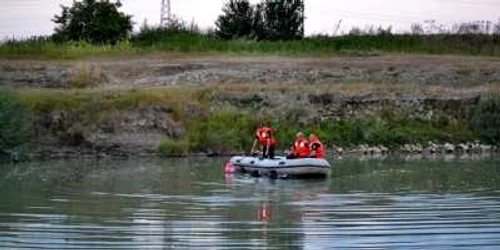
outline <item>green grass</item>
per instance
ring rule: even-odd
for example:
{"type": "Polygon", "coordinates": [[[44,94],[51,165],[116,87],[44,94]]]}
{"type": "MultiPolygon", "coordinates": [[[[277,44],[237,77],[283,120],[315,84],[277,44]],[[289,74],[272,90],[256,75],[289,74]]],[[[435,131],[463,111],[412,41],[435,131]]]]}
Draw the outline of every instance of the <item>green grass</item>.
{"type": "Polygon", "coordinates": [[[168,138],[167,138],[160,143],[158,150],[160,156],[167,157],[183,157],[188,155],[190,149],[189,142],[185,140],[176,140],[168,138]]]}
{"type": "Polygon", "coordinates": [[[85,57],[100,56],[106,56],[129,55],[138,54],[141,52],[127,40],[116,45],[94,45],[84,41],[61,43],[63,44],[58,44],[48,38],[34,38],[23,41],[10,41],[0,45],[0,57],[13,58],[27,58],[50,59],[76,59],[85,57]]]}
{"type": "Polygon", "coordinates": [[[24,41],[10,41],[0,46],[0,57],[20,57],[50,59],[73,59],[92,56],[105,56],[146,54],[162,52],[173,53],[221,53],[247,55],[285,55],[298,56],[302,55],[325,56],[337,55],[362,56],[377,54],[381,52],[392,53],[451,54],[486,56],[500,56],[500,35],[392,35],[388,34],[332,37],[320,36],[309,37],[295,41],[278,41],[274,42],[266,41],[233,40],[227,41],[221,40],[212,35],[208,35],[189,31],[148,30],[127,41],[123,41],[116,45],[93,45],[86,42],[70,42],[57,44],[48,38],[35,38],[24,41]]]}

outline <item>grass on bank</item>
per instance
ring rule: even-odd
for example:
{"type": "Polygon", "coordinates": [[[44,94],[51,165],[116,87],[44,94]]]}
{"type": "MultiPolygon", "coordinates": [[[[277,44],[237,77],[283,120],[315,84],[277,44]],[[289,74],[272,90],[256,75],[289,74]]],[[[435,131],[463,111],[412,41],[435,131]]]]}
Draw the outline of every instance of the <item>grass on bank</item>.
{"type": "MultiPolygon", "coordinates": [[[[479,139],[485,142],[498,144],[500,102],[498,96],[484,98],[473,110],[472,122],[465,119],[442,117],[427,120],[390,112],[378,117],[368,117],[364,119],[340,120],[310,120],[304,123],[296,121],[294,117],[281,114],[271,116],[261,113],[249,103],[244,107],[236,107],[225,103],[226,108],[221,108],[216,92],[220,95],[222,91],[203,87],[195,88],[170,87],[164,88],[118,91],[86,90],[57,91],[39,90],[26,90],[17,92],[4,92],[7,100],[18,100],[26,110],[20,113],[32,115],[33,127],[48,126],[49,132],[55,136],[79,129],[92,129],[113,118],[113,113],[125,110],[161,109],[171,114],[174,119],[182,124],[185,132],[178,137],[165,139],[158,148],[161,155],[168,156],[183,156],[191,152],[247,152],[253,140],[254,129],[263,120],[270,120],[278,130],[279,147],[283,149],[291,145],[296,132],[317,133],[326,145],[353,146],[361,144],[380,145],[395,147],[408,143],[418,143],[425,144],[431,140],[437,143],[448,142],[455,143],[473,141],[479,139]],[[63,111],[69,119],[63,124],[38,124],[44,120],[40,117],[51,116],[63,111]]],[[[21,120],[24,125],[31,125],[31,120],[21,120]]],[[[1,116],[3,124],[10,119],[5,116],[1,116]]],[[[31,138],[22,137],[25,143],[31,138]]],[[[0,109],[5,113],[5,104],[0,109]]]]}
{"type": "Polygon", "coordinates": [[[303,55],[326,56],[332,55],[365,56],[381,52],[396,53],[451,54],[485,56],[500,56],[500,35],[465,34],[461,35],[446,34],[438,35],[381,34],[377,35],[350,35],[335,37],[320,36],[308,37],[301,40],[286,41],[221,40],[214,36],[190,31],[172,31],[157,29],[153,29],[144,32],[129,40],[123,41],[115,45],[93,45],[83,41],[58,44],[49,38],[34,38],[22,41],[9,41],[0,45],[0,57],[15,57],[50,59],[74,59],[91,56],[112,55],[125,55],[148,54],[161,52],[200,53],[222,53],[260,55],[287,55],[298,56],[303,55]]]}

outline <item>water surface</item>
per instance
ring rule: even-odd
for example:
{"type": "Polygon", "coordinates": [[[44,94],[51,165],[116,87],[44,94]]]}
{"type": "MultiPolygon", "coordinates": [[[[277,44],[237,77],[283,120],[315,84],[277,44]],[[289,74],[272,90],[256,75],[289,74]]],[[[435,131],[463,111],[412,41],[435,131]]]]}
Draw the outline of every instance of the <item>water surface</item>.
{"type": "Polygon", "coordinates": [[[14,165],[0,165],[0,248],[81,249],[190,249],[195,248],[218,249],[458,249],[500,249],[500,159],[492,157],[476,160],[455,158],[410,160],[399,157],[384,159],[363,159],[355,158],[333,161],[334,170],[330,178],[323,180],[269,180],[236,175],[222,175],[222,166],[226,159],[205,159],[153,160],[141,159],[122,161],[58,161],[26,163],[14,165]]]}

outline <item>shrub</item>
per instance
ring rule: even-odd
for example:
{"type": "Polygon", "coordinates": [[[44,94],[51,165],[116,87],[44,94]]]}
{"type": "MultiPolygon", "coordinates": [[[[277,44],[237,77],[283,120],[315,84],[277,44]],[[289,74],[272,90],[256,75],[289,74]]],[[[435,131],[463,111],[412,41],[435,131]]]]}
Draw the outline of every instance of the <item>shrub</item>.
{"type": "Polygon", "coordinates": [[[5,152],[11,150],[16,150],[30,141],[31,123],[30,114],[27,107],[21,103],[18,96],[11,92],[4,90],[0,90],[0,152],[5,152]]]}
{"type": "Polygon", "coordinates": [[[250,149],[254,133],[256,122],[250,118],[249,114],[239,113],[232,111],[221,111],[212,115],[207,119],[192,121],[188,129],[189,131],[189,140],[193,150],[202,152],[213,151],[224,153],[235,151],[245,151],[250,149]]]}
{"type": "Polygon", "coordinates": [[[70,87],[79,88],[90,88],[99,86],[103,80],[104,76],[99,66],[88,64],[80,64],[75,68],[72,76],[70,80],[70,87]]]}
{"type": "Polygon", "coordinates": [[[177,140],[171,139],[169,138],[162,141],[159,146],[158,150],[160,155],[166,157],[179,157],[186,156],[188,155],[190,146],[188,141],[184,140],[177,140]]]}
{"type": "Polygon", "coordinates": [[[496,94],[498,95],[494,95],[482,98],[474,109],[473,114],[471,121],[471,126],[474,131],[479,135],[482,141],[498,145],[500,144],[500,94],[496,94]]]}

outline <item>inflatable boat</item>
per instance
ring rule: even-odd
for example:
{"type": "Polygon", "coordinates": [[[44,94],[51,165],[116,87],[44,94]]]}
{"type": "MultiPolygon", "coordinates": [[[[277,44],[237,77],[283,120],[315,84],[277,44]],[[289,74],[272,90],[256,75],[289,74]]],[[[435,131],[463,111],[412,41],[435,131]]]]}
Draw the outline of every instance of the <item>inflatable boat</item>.
{"type": "Polygon", "coordinates": [[[297,159],[286,159],[286,157],[276,157],[273,159],[264,159],[255,157],[235,156],[230,159],[229,164],[234,166],[234,172],[250,173],[253,175],[267,175],[276,177],[287,176],[293,176],[297,177],[312,176],[325,177],[329,175],[331,170],[331,165],[324,159],[309,158],[297,159]]]}

